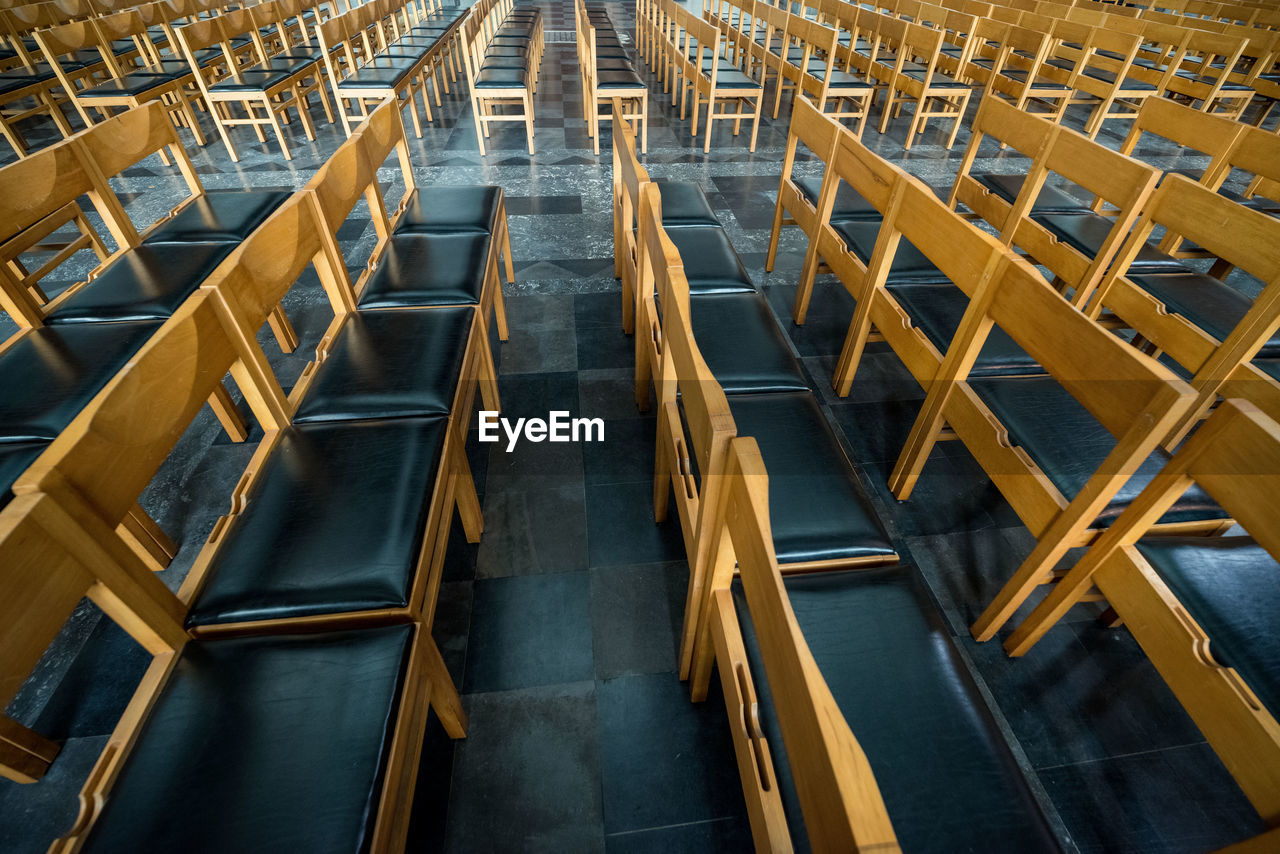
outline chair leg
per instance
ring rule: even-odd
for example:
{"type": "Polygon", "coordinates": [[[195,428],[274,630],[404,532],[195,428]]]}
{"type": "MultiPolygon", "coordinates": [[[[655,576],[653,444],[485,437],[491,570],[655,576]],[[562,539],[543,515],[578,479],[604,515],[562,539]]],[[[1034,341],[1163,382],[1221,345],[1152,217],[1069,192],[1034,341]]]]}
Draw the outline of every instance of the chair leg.
{"type": "MultiPolygon", "coordinates": [[[[534,131],[534,113],[533,108],[532,93],[526,90],[523,97],[525,114],[525,121],[529,154],[532,156],[535,152],[534,131]]],[[[597,133],[597,154],[598,152],[598,131],[597,133]]]]}
{"type": "Polygon", "coordinates": [[[281,304],[277,305],[268,316],[268,324],[276,338],[281,351],[286,354],[294,352],[299,342],[295,331],[281,304]]]}

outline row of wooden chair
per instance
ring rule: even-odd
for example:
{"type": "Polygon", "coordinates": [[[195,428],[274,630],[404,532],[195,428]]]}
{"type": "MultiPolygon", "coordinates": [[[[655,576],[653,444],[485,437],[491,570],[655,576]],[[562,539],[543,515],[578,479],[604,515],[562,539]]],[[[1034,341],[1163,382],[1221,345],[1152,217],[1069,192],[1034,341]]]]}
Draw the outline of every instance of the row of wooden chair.
{"type": "Polygon", "coordinates": [[[0,549],[7,567],[4,686],[16,689],[80,597],[87,594],[157,657],[85,786],[83,814],[55,850],[133,847],[252,847],[265,838],[308,850],[345,841],[358,850],[395,851],[403,848],[429,703],[453,738],[465,734],[465,713],[429,631],[454,506],[470,541],[482,533],[480,510],[462,445],[478,387],[488,408],[499,408],[488,330],[493,313],[505,338],[498,267],[507,240],[499,187],[416,187],[400,112],[389,102],[373,112],[303,190],[293,195],[255,230],[53,443],[15,487],[15,498],[0,514],[0,549]],[[200,408],[203,397],[229,370],[266,434],[177,596],[142,566],[113,531],[115,520],[146,487],[200,408]],[[255,338],[270,311],[309,268],[317,273],[335,315],[313,362],[286,398],[255,338]],[[336,235],[364,198],[380,239],[354,282],[336,235]],[[388,157],[399,162],[406,192],[389,211],[377,174],[388,157]],[[270,736],[244,744],[246,731],[270,736]]]}
{"type": "MultiPolygon", "coordinates": [[[[172,24],[222,10],[223,4],[206,0],[170,0],[160,3],[149,3],[72,24],[58,17],[38,16],[31,19],[30,35],[18,11],[0,11],[0,29],[11,49],[13,67],[0,75],[0,101],[8,110],[0,121],[0,130],[20,157],[26,155],[26,144],[17,128],[17,122],[42,111],[50,115],[64,137],[73,132],[59,105],[69,99],[87,125],[89,109],[108,114],[113,105],[131,106],[157,97],[169,103],[177,121],[189,127],[202,145],[204,140],[189,103],[199,96],[187,62],[172,38],[172,24]]],[[[255,12],[267,35],[275,40],[295,27],[305,40],[308,19],[314,20],[318,12],[295,0],[284,0],[271,9],[286,16],[277,21],[263,9],[255,12]]],[[[212,80],[229,72],[216,50],[200,55],[202,74],[212,80]]],[[[238,35],[233,44],[237,66],[250,58],[256,46],[247,35],[238,35]]]]}
{"type": "MultiPolygon", "coordinates": [[[[1159,172],[1115,153],[1106,173],[1137,191],[1110,193],[1127,199],[1105,241],[1111,259],[1090,299],[1068,283],[1058,282],[1076,304],[1060,296],[1004,312],[996,308],[1006,285],[991,283],[1002,262],[1032,275],[1029,266],[1007,248],[1023,249],[1046,266],[1026,223],[1053,214],[1092,218],[1086,203],[1042,182],[1055,145],[1078,152],[1051,169],[1093,190],[1089,176],[1071,175],[1071,165],[1099,156],[1081,136],[992,99],[979,110],[978,133],[1015,147],[1034,159],[1027,178],[1015,176],[1012,188],[963,164],[952,202],[984,183],[970,198],[1010,196],[1004,216],[988,214],[999,241],[956,218],[927,188],[861,146],[855,137],[810,107],[797,107],[790,146],[802,143],[826,165],[816,202],[810,202],[796,178],[784,173],[778,207],[811,233],[806,267],[859,250],[859,264],[830,264],[858,302],[836,376],[850,377],[873,328],[878,330],[928,394],[889,480],[891,493],[907,500],[936,442],[953,436],[964,443],[1037,540],[1036,546],[972,628],[980,641],[992,637],[1040,585],[1054,580],[1054,569],[1071,548],[1096,542],[1169,460],[1161,445],[1173,444],[1221,397],[1243,395],[1267,413],[1275,412],[1275,383],[1252,359],[1267,352],[1280,323],[1269,292],[1280,285],[1280,221],[1214,192],[1223,161],[1210,165],[1208,186],[1173,173],[1160,178],[1159,172]],[[1257,278],[1264,290],[1254,301],[1146,243],[1157,226],[1166,229],[1166,240],[1188,240],[1257,278]],[[1164,354],[1192,379],[1190,384],[1148,354],[1164,354]],[[1001,263],[976,247],[1004,243],[1001,263]],[[1109,330],[1134,329],[1132,344],[1109,330]],[[854,239],[869,231],[872,244],[854,239]]],[[[1144,533],[1175,537],[1224,533],[1232,521],[1203,491],[1192,490],[1178,495],[1141,523],[1144,533]]],[[[1011,653],[1022,654],[1047,626],[1039,613],[1036,626],[1019,627],[1005,642],[1011,653]]],[[[1217,746],[1229,767],[1240,768],[1231,741],[1217,746]]],[[[1184,110],[1183,116],[1204,123],[1218,118],[1184,110]]],[[[1234,123],[1236,133],[1263,133],[1234,123]]],[[[1063,593],[1052,598],[1060,617],[1063,593]]],[[[1076,587],[1072,603],[1089,591],[1076,587]]]]}
{"type": "Polygon", "coordinates": [[[642,151],[647,152],[648,128],[648,85],[637,72],[606,11],[601,7],[588,8],[584,0],[575,0],[575,24],[577,55],[582,83],[583,108],[595,154],[599,155],[599,138],[601,122],[613,120],[612,112],[600,111],[602,106],[611,107],[615,102],[624,108],[623,117],[640,125],[642,151]]]}
{"type": "MultiPolygon", "coordinates": [[[[637,364],[652,364],[659,406],[654,515],[661,520],[673,501],[684,535],[691,573],[685,616],[686,657],[681,660],[695,700],[705,699],[714,663],[719,672],[757,851],[898,849],[989,850],[1058,850],[1043,815],[959,656],[916,569],[902,566],[769,306],[750,285],[732,290],[710,281],[699,256],[677,248],[681,232],[709,226],[686,223],[691,193],[684,186],[649,182],[624,134],[616,134],[621,209],[638,202],[637,364]],[[819,661],[799,664],[805,629],[821,644],[819,661]],[[751,448],[750,505],[742,504],[742,447],[751,448]],[[762,561],[773,576],[765,593],[748,576],[762,561]],[[751,541],[725,536],[725,525],[754,524],[751,541]],[[787,597],[801,611],[801,596],[810,609],[787,627],[787,597]],[[780,670],[770,660],[778,646],[790,649],[780,670]],[[759,666],[766,645],[771,666],[767,676],[759,666]],[[815,726],[832,736],[833,742],[814,737],[815,726]],[[934,759],[945,742],[945,762],[934,759]]],[[[636,399],[648,400],[648,378],[636,399]]]]}
{"type": "Polygon", "coordinates": [[[431,82],[437,107],[441,104],[441,89],[448,91],[449,79],[457,80],[457,54],[455,48],[468,10],[436,8],[422,15],[418,4],[409,0],[376,0],[329,19],[316,27],[316,41],[346,132],[369,115],[369,107],[390,99],[408,103],[416,136],[421,137],[421,126],[415,94],[420,94],[428,122],[434,120],[426,86],[431,82]]]}
{"type": "Polygon", "coordinates": [[[673,101],[679,101],[682,120],[686,117],[689,100],[692,95],[692,136],[697,137],[702,104],[706,104],[704,151],[709,151],[714,121],[733,120],[735,137],[740,133],[742,122],[748,119],[753,123],[749,151],[755,151],[764,92],[762,85],[727,58],[727,44],[722,31],[673,0],[645,0],[636,5],[637,43],[651,69],[663,80],[664,92],[671,92],[674,85],[673,101]]]}
{"type": "Polygon", "coordinates": [[[478,143],[482,155],[486,153],[485,141],[490,135],[491,123],[518,121],[525,124],[528,153],[534,155],[534,100],[544,47],[544,27],[540,10],[535,6],[516,6],[513,0],[480,0],[471,10],[465,25],[464,38],[466,65],[478,143]],[[513,106],[517,112],[503,112],[513,106]]]}

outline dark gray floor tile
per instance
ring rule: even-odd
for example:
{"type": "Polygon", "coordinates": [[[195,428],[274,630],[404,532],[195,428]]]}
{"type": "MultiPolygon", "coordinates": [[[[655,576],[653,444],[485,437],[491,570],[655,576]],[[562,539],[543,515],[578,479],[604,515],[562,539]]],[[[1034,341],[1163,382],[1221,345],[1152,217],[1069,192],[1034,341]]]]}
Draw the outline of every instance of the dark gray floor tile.
{"type": "Polygon", "coordinates": [[[686,687],[673,673],[622,677],[598,683],[597,694],[604,801],[604,826],[607,834],[745,815],[745,808],[724,705],[716,679],[705,703],[692,704],[686,687]]]}
{"type": "Polygon", "coordinates": [[[1208,745],[1196,744],[1178,748],[1054,768],[1039,772],[1044,785],[1082,852],[1183,852],[1193,854],[1217,849],[1263,831],[1263,825],[1208,745]]]}
{"type": "Polygon", "coordinates": [[[502,374],[522,374],[572,370],[576,368],[576,353],[573,318],[573,298],[569,295],[531,295],[509,297],[506,301],[510,336],[503,347],[502,374]]]}
{"type": "Polygon", "coordinates": [[[595,675],[598,680],[628,674],[674,672],[678,666],[678,650],[688,579],[687,563],[677,563],[605,568],[591,571],[591,606],[595,675]]]}
{"type": "Polygon", "coordinates": [[[468,737],[456,747],[446,850],[452,854],[468,852],[547,852],[551,854],[599,852],[604,849],[599,753],[595,722],[594,682],[473,695],[463,700],[471,719],[468,737]]]}
{"type": "Polygon", "coordinates": [[[684,558],[684,545],[674,505],[663,524],[654,524],[651,483],[624,483],[587,486],[588,559],[591,567],[610,566],[680,560],[684,558]]]}
{"type": "Polygon", "coordinates": [[[487,495],[484,507],[486,531],[478,548],[475,576],[484,578],[564,572],[588,567],[586,499],[582,485],[572,484],[519,492],[509,491],[487,495]]]}
{"type": "Polygon", "coordinates": [[[466,693],[497,691],[584,680],[593,677],[589,574],[581,572],[522,577],[478,580],[475,585],[464,689],[466,693]]]}
{"type": "Polygon", "coordinates": [[[654,462],[657,423],[655,417],[644,417],[605,421],[603,442],[585,443],[582,447],[585,478],[587,484],[600,484],[638,482],[652,482],[654,475],[654,462]]]}
{"type": "Polygon", "coordinates": [[[655,829],[616,834],[606,837],[606,848],[609,854],[704,854],[708,852],[747,852],[753,850],[753,843],[748,822],[745,818],[736,817],[703,822],[696,822],[655,829]]]}

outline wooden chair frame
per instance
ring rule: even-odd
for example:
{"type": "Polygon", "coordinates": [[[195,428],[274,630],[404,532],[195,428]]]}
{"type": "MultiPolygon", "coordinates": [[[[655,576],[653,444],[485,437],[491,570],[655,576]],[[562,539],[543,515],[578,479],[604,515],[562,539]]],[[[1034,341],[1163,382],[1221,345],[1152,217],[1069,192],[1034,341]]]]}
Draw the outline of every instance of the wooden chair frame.
{"type": "Polygon", "coordinates": [[[1280,820],[1280,725],[1235,670],[1214,659],[1211,639],[1134,546],[1194,482],[1218,500],[1273,557],[1280,554],[1274,521],[1280,464],[1280,426],[1247,401],[1226,400],[1120,517],[1004,643],[1011,655],[1022,656],[1095,584],[1123,620],[1267,824],[1280,820]]]}

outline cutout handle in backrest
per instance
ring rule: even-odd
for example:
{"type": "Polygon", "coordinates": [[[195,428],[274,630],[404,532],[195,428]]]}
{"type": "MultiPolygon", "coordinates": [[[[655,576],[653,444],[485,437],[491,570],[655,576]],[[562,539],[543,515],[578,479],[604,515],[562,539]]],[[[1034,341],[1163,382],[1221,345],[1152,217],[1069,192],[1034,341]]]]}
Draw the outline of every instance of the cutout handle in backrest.
{"type": "Polygon", "coordinates": [[[191,296],[60,435],[12,488],[17,495],[40,490],[55,495],[68,486],[113,530],[125,516],[236,359],[235,348],[217,314],[214,294],[204,289],[191,296]]]}
{"type": "MultiPolygon", "coordinates": [[[[732,440],[728,466],[729,482],[724,519],[738,565],[743,588],[801,806],[807,835],[814,852],[899,851],[896,837],[868,759],[850,729],[810,651],[792,609],[774,551],[769,515],[768,477],[755,439],[743,437],[732,440]]],[[[779,745],[774,745],[774,755],[780,755],[779,745]]]]}

